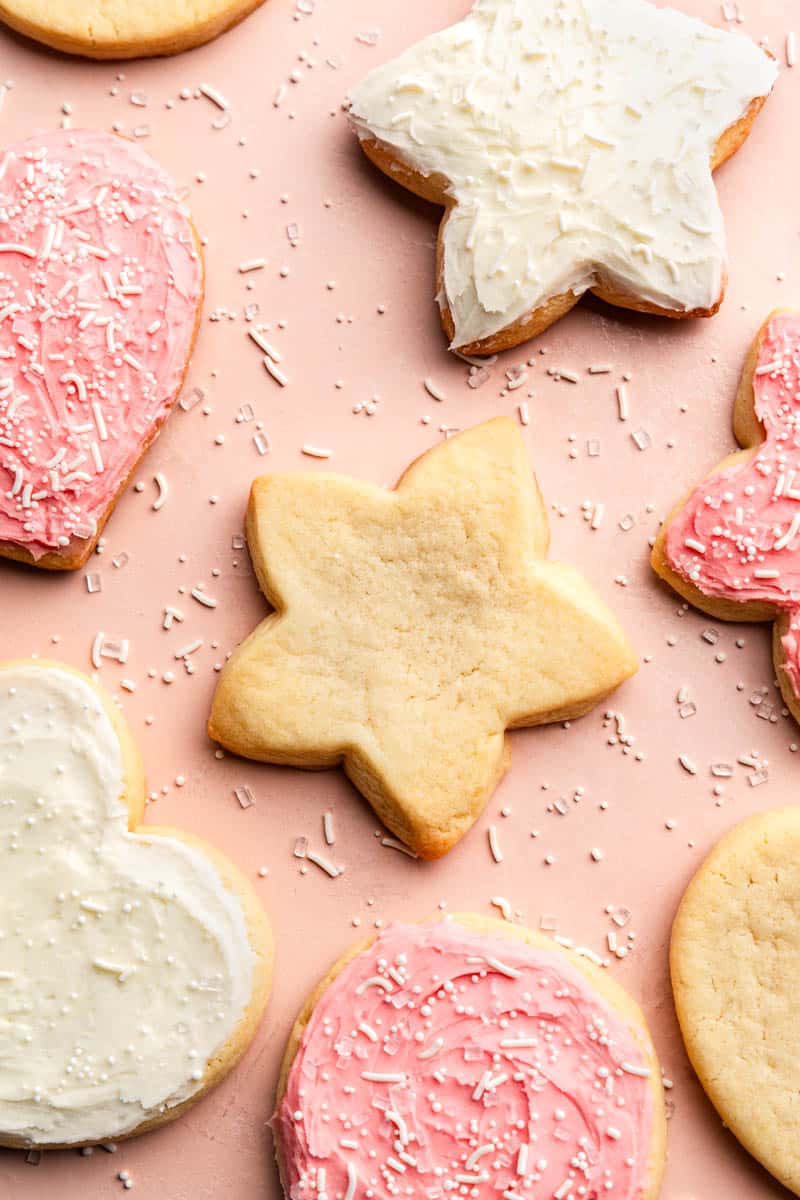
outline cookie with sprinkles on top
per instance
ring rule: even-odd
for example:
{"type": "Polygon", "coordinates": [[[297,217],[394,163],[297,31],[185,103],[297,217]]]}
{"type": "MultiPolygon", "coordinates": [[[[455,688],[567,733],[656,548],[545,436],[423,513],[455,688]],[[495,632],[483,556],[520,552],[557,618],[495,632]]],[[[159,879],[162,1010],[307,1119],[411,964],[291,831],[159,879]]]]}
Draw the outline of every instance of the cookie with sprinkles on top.
{"type": "Polygon", "coordinates": [[[587,290],[617,306],[672,317],[710,316],[717,311],[725,291],[725,233],[711,172],[742,145],[777,76],[771,57],[742,34],[720,31],[675,11],[638,0],[479,0],[462,22],[430,36],[372,72],[350,92],[350,120],[368,157],[392,179],[445,209],[438,240],[437,295],[443,327],[454,351],[488,355],[533,338],[570,310],[587,290]]]}
{"type": "Polygon", "coordinates": [[[577,570],[546,559],[549,537],[546,512],[519,428],[508,418],[496,418],[437,445],[409,466],[393,491],[331,473],[267,474],[253,483],[247,515],[247,540],[261,589],[275,609],[232,655],[220,676],[209,722],[209,735],[234,752],[261,761],[317,769],[341,764],[385,824],[422,858],[436,858],[448,852],[473,825],[509,764],[507,730],[582,716],[637,670],[637,659],[614,616],[577,570]]]}
{"type": "Polygon", "coordinates": [[[611,1200],[656,1200],[665,1164],[666,1128],[661,1072],[644,1018],[633,999],[606,972],[537,933],[503,922],[466,914],[437,924],[392,925],[370,942],[355,947],[329,971],[300,1013],[285,1052],[274,1121],[277,1155],[285,1194],[293,1200],[350,1200],[469,1196],[474,1200],[607,1197],[611,1200]]]}
{"type": "Polygon", "coordinates": [[[175,54],[206,43],[231,28],[261,5],[263,0],[167,0],[104,0],[100,3],[89,3],[85,0],[0,0],[0,20],[24,35],[62,52],[98,59],[122,59],[175,54]]]}
{"type": "Polygon", "coordinates": [[[753,622],[773,621],[773,660],[784,699],[796,720],[800,721],[800,311],[774,311],[761,327],[747,356],[734,409],[734,434],[743,449],[727,457],[675,508],[662,527],[652,553],[652,566],[677,592],[695,606],[721,620],[753,622]]]}
{"type": "Polygon", "coordinates": [[[273,950],[269,923],[253,887],[234,864],[210,845],[182,830],[142,824],[146,796],[142,761],[127,726],[109,697],[84,675],[60,663],[37,659],[0,663],[0,1048],[0,1146],[52,1148],[102,1143],[139,1134],[176,1118],[226,1076],[249,1046],[265,1008],[271,984],[273,950]]]}
{"type": "Polygon", "coordinates": [[[199,241],[173,179],[137,145],[104,132],[59,130],[7,147],[0,154],[0,555],[48,569],[74,569],[84,564],[137,464],[157,434],[179,394],[199,324],[203,292],[203,267],[199,241]]]}

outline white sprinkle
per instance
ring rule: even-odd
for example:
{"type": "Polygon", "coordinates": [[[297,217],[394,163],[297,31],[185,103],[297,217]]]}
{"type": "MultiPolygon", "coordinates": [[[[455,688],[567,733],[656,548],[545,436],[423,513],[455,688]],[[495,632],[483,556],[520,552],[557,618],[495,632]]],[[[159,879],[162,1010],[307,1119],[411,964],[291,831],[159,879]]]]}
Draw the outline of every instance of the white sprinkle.
{"type": "Polygon", "coordinates": [[[288,386],[289,380],[285,373],[278,367],[269,355],[265,355],[262,361],[265,369],[270,376],[282,387],[288,386]]]}
{"type": "Polygon", "coordinates": [[[18,253],[30,258],[37,258],[36,251],[22,244],[10,243],[0,243],[0,253],[18,253]]]}
{"type": "Polygon", "coordinates": [[[498,959],[494,957],[487,957],[486,962],[491,969],[509,978],[517,979],[521,977],[522,972],[515,968],[508,966],[498,959]]]}
{"type": "Polygon", "coordinates": [[[254,258],[240,263],[238,268],[239,272],[243,274],[262,269],[267,265],[267,260],[264,258],[254,258]]]}
{"type": "Polygon", "coordinates": [[[203,646],[204,643],[202,638],[197,638],[177,651],[174,656],[176,660],[184,659],[194,653],[203,646]]]}
{"type": "Polygon", "coordinates": [[[98,402],[92,402],[92,411],[99,437],[101,441],[106,441],[108,437],[107,429],[102,409],[98,402]]]}
{"type": "Polygon", "coordinates": [[[687,538],[684,543],[687,548],[695,551],[700,554],[704,554],[706,552],[706,548],[705,544],[694,538],[687,538]]]}
{"type": "Polygon", "coordinates": [[[800,531],[800,513],[796,513],[793,517],[790,525],[784,534],[774,542],[774,550],[781,550],[787,547],[800,531]]]}
{"type": "Polygon", "coordinates": [[[358,1030],[366,1036],[370,1042],[378,1042],[378,1035],[373,1028],[363,1021],[358,1026],[358,1030]]]}
{"type": "Polygon", "coordinates": [[[500,864],[503,860],[503,855],[498,843],[497,836],[497,827],[493,824],[489,826],[488,834],[489,848],[494,862],[500,864]]]}
{"type": "Polygon", "coordinates": [[[198,87],[198,91],[209,100],[217,107],[222,110],[228,110],[228,103],[223,95],[210,85],[202,83],[198,87]]]}
{"type": "Polygon", "coordinates": [[[508,900],[501,896],[491,897],[490,904],[499,909],[503,917],[507,921],[511,921],[512,917],[512,906],[508,900]]]}
{"type": "Polygon", "coordinates": [[[352,1162],[348,1162],[346,1166],[347,1172],[347,1188],[345,1194],[345,1200],[354,1200],[357,1183],[357,1175],[352,1162]]]}
{"type": "Polygon", "coordinates": [[[92,965],[97,969],[107,973],[117,975],[119,983],[124,983],[136,971],[136,967],[133,965],[124,966],[110,962],[107,960],[98,958],[93,961],[92,965]]]}
{"type": "Polygon", "coordinates": [[[307,443],[305,443],[301,449],[303,454],[307,456],[319,459],[329,459],[332,455],[332,450],[307,443]]]}
{"type": "Polygon", "coordinates": [[[594,364],[589,366],[588,371],[589,375],[607,374],[612,371],[612,366],[609,364],[594,364]]]}
{"type": "Polygon", "coordinates": [[[774,569],[755,569],[752,576],[756,579],[763,579],[765,580],[778,578],[779,572],[774,569]]]}
{"type": "Polygon", "coordinates": [[[335,838],[333,826],[333,814],[329,811],[324,813],[323,818],[323,831],[324,839],[327,845],[333,845],[335,842],[335,838]]]}
{"type": "Polygon", "coordinates": [[[518,1048],[529,1048],[537,1045],[537,1038],[532,1037],[507,1038],[500,1041],[501,1048],[515,1049],[518,1048]]]}
{"type": "Polygon", "coordinates": [[[627,421],[630,415],[627,391],[625,384],[621,384],[616,387],[616,396],[618,408],[618,416],[620,421],[627,421]]]}
{"type": "Polygon", "coordinates": [[[427,377],[424,381],[424,387],[428,394],[435,400],[439,402],[446,401],[446,394],[440,390],[431,378],[427,377]]]}
{"type": "MultiPolygon", "coordinates": [[[[153,511],[160,511],[167,499],[168,495],[168,483],[163,473],[157,472],[154,477],[154,481],[158,489],[158,494],[151,506],[153,511]]],[[[195,596],[195,599],[199,598],[195,596]]]]}
{"type": "Polygon", "coordinates": [[[394,989],[391,983],[381,976],[376,975],[364,981],[356,990],[358,995],[362,994],[369,988],[374,986],[379,987],[389,993],[393,993],[394,989]]]}
{"type": "Polygon", "coordinates": [[[683,754],[679,756],[678,761],[682,768],[688,773],[692,775],[697,775],[697,765],[687,756],[683,754]]]}
{"type": "Polygon", "coordinates": [[[444,1042],[441,1037],[436,1037],[429,1047],[419,1053],[417,1057],[421,1060],[427,1060],[433,1057],[443,1048],[444,1042]]]}
{"type": "Polygon", "coordinates": [[[527,1173],[529,1147],[527,1143],[520,1144],[518,1152],[516,1171],[518,1175],[524,1177],[527,1173]]]}
{"type": "Polygon", "coordinates": [[[405,1083],[407,1077],[402,1073],[386,1073],[366,1071],[361,1073],[361,1078],[367,1082],[390,1083],[405,1083]]]}
{"type": "Polygon", "coordinates": [[[98,632],[93,641],[91,652],[91,659],[93,667],[99,671],[102,665],[101,658],[101,653],[104,637],[104,632],[98,632]]]}
{"type": "Polygon", "coordinates": [[[199,587],[192,588],[191,597],[204,606],[210,608],[215,608],[217,605],[217,600],[205,594],[199,587]]]}
{"type": "Polygon", "coordinates": [[[524,426],[529,426],[529,407],[527,401],[523,401],[518,406],[518,412],[520,424],[524,426]]]}
{"type": "Polygon", "coordinates": [[[250,338],[273,362],[277,363],[281,361],[281,353],[271,345],[257,330],[251,328],[247,330],[247,334],[250,338]]]}
{"type": "Polygon", "coordinates": [[[332,864],[322,856],[310,851],[306,854],[306,858],[332,878],[336,878],[342,873],[342,869],[332,864]]]}
{"type": "Polygon", "coordinates": [[[620,1069],[625,1073],[642,1078],[649,1078],[651,1073],[650,1068],[624,1062],[620,1063],[620,1069]]]}
{"type": "Polygon", "coordinates": [[[60,377],[60,382],[73,385],[78,397],[80,403],[84,405],[87,401],[87,394],[85,384],[83,378],[78,374],[74,372],[68,372],[60,377]]]}
{"type": "Polygon", "coordinates": [[[381,838],[381,846],[394,850],[414,859],[418,859],[418,854],[398,840],[389,836],[385,836],[381,838]]]}
{"type": "Polygon", "coordinates": [[[601,525],[605,510],[605,505],[599,502],[595,505],[590,527],[595,532],[601,525]]]}
{"type": "Polygon", "coordinates": [[[572,1188],[573,1182],[571,1179],[566,1179],[553,1194],[554,1200],[564,1200],[564,1199],[572,1188]]]}
{"type": "Polygon", "coordinates": [[[788,31],[786,38],[785,54],[787,67],[792,68],[795,66],[797,59],[797,41],[795,31],[788,31]]]}
{"type": "Polygon", "coordinates": [[[614,1127],[610,1127],[606,1129],[606,1134],[608,1138],[615,1141],[621,1139],[621,1132],[618,1128],[614,1127]]]}

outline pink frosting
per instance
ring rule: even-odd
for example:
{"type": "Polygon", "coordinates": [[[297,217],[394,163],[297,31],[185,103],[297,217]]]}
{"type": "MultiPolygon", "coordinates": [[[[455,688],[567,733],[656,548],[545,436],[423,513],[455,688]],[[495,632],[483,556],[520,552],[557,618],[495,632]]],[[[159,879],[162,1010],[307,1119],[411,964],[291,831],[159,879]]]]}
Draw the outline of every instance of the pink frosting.
{"type": "Polygon", "coordinates": [[[106,510],[143,448],[164,420],[180,386],[192,342],[197,308],[202,294],[202,265],[186,210],[176,199],[176,186],[167,174],[136,145],[107,133],[69,131],[46,134],[11,147],[0,156],[0,540],[24,547],[35,557],[69,544],[73,538],[92,539],[106,510]]]}
{"type": "Polygon", "coordinates": [[[316,1005],[289,1074],[286,1092],[275,1118],[283,1151],[284,1182],[291,1200],[446,1200],[450,1196],[472,1200],[638,1200],[647,1193],[654,1114],[648,1064],[635,1034],[561,951],[539,949],[499,936],[478,936],[451,922],[430,926],[393,925],[338,975],[316,1005]]]}
{"type": "Polygon", "coordinates": [[[721,470],[700,484],[666,530],[665,554],[673,569],[709,597],[743,602],[764,601],[788,612],[789,628],[782,640],[787,673],[795,693],[800,699],[800,313],[781,313],[770,318],[765,331],[754,378],[755,410],[767,437],[750,461],[721,470]]]}

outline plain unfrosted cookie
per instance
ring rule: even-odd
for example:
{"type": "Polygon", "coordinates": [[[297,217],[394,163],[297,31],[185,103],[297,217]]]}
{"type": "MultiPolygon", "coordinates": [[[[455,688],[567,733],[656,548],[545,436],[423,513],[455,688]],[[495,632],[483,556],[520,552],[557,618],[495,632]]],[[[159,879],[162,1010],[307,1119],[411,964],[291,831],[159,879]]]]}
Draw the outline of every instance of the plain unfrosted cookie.
{"type": "Polygon", "coordinates": [[[70,130],[49,133],[10,145],[0,152],[0,383],[0,556],[55,570],[74,569],[85,564],[133,471],[164,423],[180,391],[199,323],[203,293],[203,266],[198,237],[174,181],[139,145],[102,131],[70,130]]]}
{"type": "Polygon", "coordinates": [[[0,1145],[48,1148],[112,1141],[151,1129],[177,1117],[229,1072],[250,1044],[266,1005],[272,974],[272,939],[267,919],[252,886],[227,858],[199,839],[179,830],[141,825],[146,800],[142,764],[131,735],[109,698],[80,673],[57,663],[31,660],[0,663],[0,1057],[0,1145]]]}
{"type": "Polygon", "coordinates": [[[671,513],[660,532],[652,553],[652,564],[657,573],[692,604],[721,620],[756,622],[774,621],[773,658],[783,697],[796,720],[800,721],[800,446],[800,312],[774,311],[762,325],[747,356],[734,409],[734,434],[743,449],[725,458],[671,513]]]}
{"type": "Polygon", "coordinates": [[[742,34],[720,31],[682,14],[639,0],[477,0],[471,13],[458,24],[430,36],[371,73],[350,92],[350,119],[366,154],[393,180],[446,209],[440,228],[437,261],[437,295],[443,326],[453,349],[472,354],[491,354],[534,337],[571,309],[588,289],[613,305],[673,317],[710,316],[720,307],[726,283],[724,227],[711,172],[741,146],[778,75],[772,58],[742,34]]]}
{"type": "Polygon", "coordinates": [[[98,59],[121,59],[174,54],[206,43],[232,27],[261,5],[263,0],[119,0],[0,0],[0,19],[20,33],[63,52],[98,59]]]}
{"type": "Polygon", "coordinates": [[[393,492],[333,474],[267,475],[253,483],[247,517],[248,543],[260,586],[276,611],[234,652],[219,681],[209,724],[210,736],[245,757],[310,769],[341,764],[387,826],[410,847],[426,859],[445,854],[473,824],[509,763],[506,729],[581,716],[636,670],[636,659],[616,620],[576,570],[545,560],[549,538],[546,513],[519,429],[501,417],[439,444],[410,466],[393,492]]]}
{"type": "Polygon", "coordinates": [[[449,921],[418,925],[397,924],[355,948],[333,966],[306,1003],[291,1033],[283,1062],[274,1123],[277,1155],[285,1194],[299,1200],[319,1200],[322,1193],[351,1200],[400,1194],[437,1198],[467,1193],[476,1200],[541,1196],[570,1200],[607,1196],[616,1200],[656,1200],[664,1167],[666,1128],[660,1066],[639,1006],[608,974],[537,933],[472,914],[449,921]]]}
{"type": "Polygon", "coordinates": [[[800,807],[775,810],[748,819],[721,840],[697,872],[683,899],[672,930],[671,969],[676,1008],[688,1054],[706,1092],[722,1118],[746,1149],[786,1186],[800,1196],[800,1145],[796,1133],[800,1119],[800,1026],[796,1012],[800,980],[800,807]]]}

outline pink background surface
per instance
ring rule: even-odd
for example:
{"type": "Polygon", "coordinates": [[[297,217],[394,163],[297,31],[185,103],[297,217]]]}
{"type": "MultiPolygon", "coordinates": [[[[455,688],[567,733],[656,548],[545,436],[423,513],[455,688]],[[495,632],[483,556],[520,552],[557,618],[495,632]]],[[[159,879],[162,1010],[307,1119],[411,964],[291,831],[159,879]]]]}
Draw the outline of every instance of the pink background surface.
{"type": "MultiPolygon", "coordinates": [[[[3,143],[59,124],[66,103],[74,126],[151,127],[143,143],[189,190],[196,224],[208,241],[206,311],[186,388],[202,387],[206,400],[174,415],[137,474],[145,489],[127,492],[106,530],[105,549],[87,568],[101,574],[102,592],[88,594],[83,572],[57,577],[0,565],[0,655],[49,654],[88,670],[95,633],[131,639],[127,665],[105,661],[99,678],[114,692],[125,677],[139,686],[121,699],[149,769],[153,820],[181,825],[213,840],[252,875],[274,922],[279,958],[269,1014],[245,1061],[221,1087],[177,1124],[119,1147],[118,1154],[48,1153],[36,1168],[20,1153],[0,1151],[0,1196],[93,1200],[123,1190],[115,1172],[127,1169],[142,1200],[278,1200],[268,1125],[282,1045],[302,999],[329,963],[377,921],[422,918],[436,909],[490,911],[490,897],[505,896],[530,926],[555,917],[559,933],[604,953],[610,905],[631,909],[632,952],[610,969],[642,1002],[673,1090],[665,1200],[769,1200],[785,1194],[727,1135],[689,1070],[672,1009],[666,959],[670,920],[689,877],[716,838],[750,812],[794,801],[800,762],[791,753],[799,733],[774,690],[768,628],[720,626],[716,645],[700,636],[715,623],[682,607],[648,569],[648,541],[671,504],[733,445],[729,418],[737,377],[749,340],[770,308],[800,302],[797,136],[800,70],[785,71],[746,148],[717,175],[730,240],[730,293],[717,319],[680,323],[633,317],[587,302],[537,342],[503,357],[480,390],[467,388],[467,367],[447,354],[432,301],[436,212],[392,187],[363,160],[339,108],[348,87],[374,64],[467,11],[466,0],[403,4],[358,0],[318,0],[311,16],[296,13],[294,0],[273,0],[216,44],[171,60],[104,65],[58,57],[0,31],[0,82],[13,81],[0,115],[3,143]],[[609,701],[636,742],[626,756],[599,710],[573,726],[513,734],[513,767],[470,836],[439,864],[420,864],[382,846],[373,814],[339,772],[309,774],[216,757],[203,729],[220,660],[265,612],[245,552],[234,550],[251,477],[270,469],[336,470],[390,485],[413,457],[441,438],[440,426],[464,427],[515,408],[530,392],[531,425],[524,431],[552,517],[553,554],[580,566],[620,615],[644,661],[640,673],[609,701]],[[242,315],[255,302],[291,382],[282,390],[265,374],[242,315]],[[347,870],[335,881],[292,856],[296,837],[322,851],[322,813],[333,811],[337,845],[328,853],[347,870]],[[709,766],[755,751],[769,760],[769,781],[754,789],[740,764],[729,781],[713,779],[709,766]],[[229,100],[230,124],[214,129],[220,111],[204,96],[178,97],[205,82],[229,100]],[[527,386],[502,398],[504,370],[535,358],[527,386]],[[235,418],[250,403],[273,447],[264,458],[254,448],[255,423],[235,418]],[[613,388],[630,371],[631,420],[618,421],[613,388]],[[197,637],[205,639],[188,676],[174,651],[197,637]],[[505,861],[494,864],[487,845],[488,824],[496,823],[505,861]],[[170,484],[162,511],[150,510],[159,469],[170,484]],[[606,505],[596,532],[582,517],[583,501],[606,505]],[[306,441],[332,449],[328,465],[301,456],[306,441]],[[675,694],[685,685],[697,714],[681,720],[675,694]],[[200,582],[220,603],[211,611],[187,593],[200,582]],[[231,790],[249,784],[258,803],[242,812],[231,790]],[[161,613],[172,603],[186,619],[165,633],[161,613]],[[577,386],[548,377],[547,366],[577,371],[577,386]],[[267,268],[241,276],[238,263],[262,255],[267,268]],[[586,367],[607,360],[614,373],[589,379],[586,367]],[[447,397],[438,404],[422,388],[428,376],[447,397]],[[379,394],[375,415],[351,411],[379,394]],[[644,430],[652,444],[640,452],[630,436],[644,430]],[[568,800],[567,816],[548,808],[562,795],[568,800]],[[681,769],[679,754],[696,763],[696,776],[681,769]],[[751,698],[766,688],[760,719],[751,698]]],[[[744,0],[744,31],[768,39],[780,60],[794,5],[788,0],[744,0]]],[[[718,24],[718,0],[680,0],[683,9],[718,24]]]]}

